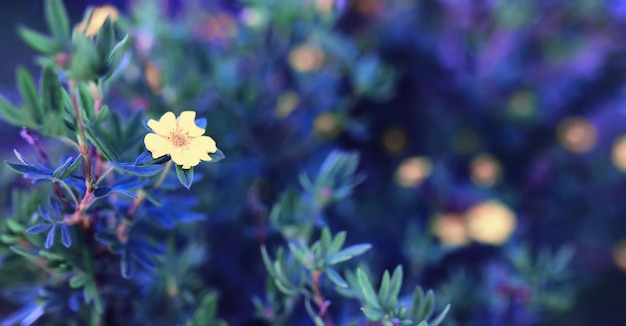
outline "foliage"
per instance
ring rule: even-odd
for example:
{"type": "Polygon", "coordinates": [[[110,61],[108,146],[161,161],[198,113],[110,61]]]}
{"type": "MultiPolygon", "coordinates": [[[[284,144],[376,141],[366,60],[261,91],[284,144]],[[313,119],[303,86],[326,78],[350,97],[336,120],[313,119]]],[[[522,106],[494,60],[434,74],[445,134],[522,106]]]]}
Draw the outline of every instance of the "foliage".
{"type": "Polygon", "coordinates": [[[22,66],[15,71],[19,103],[0,97],[0,117],[15,127],[29,146],[18,146],[0,174],[1,187],[14,187],[0,223],[0,273],[11,276],[0,281],[2,326],[15,324],[166,325],[236,325],[259,322],[275,325],[537,325],[559,320],[579,307],[580,273],[569,266],[576,262],[573,248],[547,249],[569,241],[550,219],[574,214],[582,193],[589,193],[585,178],[557,167],[569,165],[611,185],[613,176],[605,166],[588,172],[572,155],[584,154],[563,135],[544,140],[566,114],[582,111],[565,102],[574,89],[586,89],[588,74],[571,69],[587,52],[566,29],[586,28],[599,19],[593,8],[563,7],[559,13],[576,23],[562,28],[532,24],[534,17],[546,18],[537,2],[501,1],[486,5],[483,11],[454,2],[283,0],[243,0],[236,3],[189,0],[173,10],[150,0],[132,1],[126,13],[111,6],[87,8],[81,23],[73,25],[61,0],[45,0],[46,32],[19,25],[17,34],[38,54],[39,78],[22,66]],[[150,120],[171,112],[177,116],[191,109],[198,115],[193,127],[204,129],[219,147],[207,161],[187,169],[167,155],[155,158],[144,142],[150,120]]]}

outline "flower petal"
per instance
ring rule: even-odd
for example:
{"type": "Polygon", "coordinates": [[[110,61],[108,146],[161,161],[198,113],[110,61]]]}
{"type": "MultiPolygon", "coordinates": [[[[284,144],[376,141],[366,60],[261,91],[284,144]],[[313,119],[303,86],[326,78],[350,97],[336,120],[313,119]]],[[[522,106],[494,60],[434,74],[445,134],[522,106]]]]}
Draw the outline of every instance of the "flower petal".
{"type": "Polygon", "coordinates": [[[197,154],[189,150],[181,148],[175,148],[171,154],[172,159],[176,164],[181,165],[183,169],[188,169],[191,167],[196,166],[200,163],[200,159],[197,154]]]}
{"type": "Polygon", "coordinates": [[[144,141],[146,149],[151,152],[154,159],[158,158],[170,153],[172,149],[171,143],[165,138],[153,133],[149,133],[144,137],[144,141]]]}
{"type": "Polygon", "coordinates": [[[190,137],[198,137],[204,135],[205,129],[198,127],[195,122],[196,112],[194,111],[182,111],[178,119],[178,128],[183,132],[187,132],[190,137]]]}
{"type": "Polygon", "coordinates": [[[189,145],[189,147],[192,151],[200,153],[215,153],[217,150],[216,143],[211,137],[207,136],[197,137],[192,139],[189,145]]]}
{"type": "Polygon", "coordinates": [[[176,119],[175,115],[171,112],[167,112],[161,117],[159,121],[151,119],[147,123],[150,128],[156,133],[162,136],[168,137],[170,133],[176,129],[176,119]]]}

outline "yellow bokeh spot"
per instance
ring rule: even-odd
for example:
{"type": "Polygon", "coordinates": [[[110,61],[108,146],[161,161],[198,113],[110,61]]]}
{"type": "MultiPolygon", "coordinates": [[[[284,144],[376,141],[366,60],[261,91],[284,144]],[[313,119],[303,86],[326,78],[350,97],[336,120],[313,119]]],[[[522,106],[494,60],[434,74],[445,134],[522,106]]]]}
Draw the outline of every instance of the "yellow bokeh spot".
{"type": "Polygon", "coordinates": [[[425,179],[429,176],[432,170],[432,164],[429,158],[423,157],[413,157],[405,159],[401,162],[396,172],[396,182],[400,185],[404,187],[413,187],[418,185],[425,179]]]}
{"type": "Polygon", "coordinates": [[[467,129],[463,129],[454,134],[452,142],[453,142],[453,147],[457,152],[462,153],[470,153],[474,151],[478,148],[479,142],[478,136],[471,130],[467,129]]]}
{"type": "Polygon", "coordinates": [[[299,46],[293,49],[292,50],[289,55],[289,62],[292,67],[296,70],[303,73],[315,71],[321,68],[324,62],[325,58],[325,54],[320,49],[313,45],[307,43],[299,46]]]}
{"type": "Polygon", "coordinates": [[[492,186],[500,180],[501,176],[501,166],[499,162],[494,158],[490,155],[486,154],[480,154],[473,158],[470,164],[470,168],[471,178],[473,182],[479,185],[486,186],[492,186]]]}
{"type": "Polygon", "coordinates": [[[86,36],[91,37],[95,36],[99,31],[108,17],[113,21],[117,20],[119,13],[118,9],[115,7],[110,5],[107,5],[94,8],[90,18],[88,13],[84,18],[75,28],[80,31],[84,33],[86,36]]]}
{"type": "Polygon", "coordinates": [[[623,241],[618,242],[613,248],[612,254],[614,262],[618,268],[619,268],[623,271],[626,272],[626,240],[621,240],[623,241]]]}
{"type": "Polygon", "coordinates": [[[557,128],[558,137],[559,141],[564,148],[575,153],[586,153],[593,149],[597,140],[597,132],[595,127],[586,119],[578,117],[570,117],[560,122],[557,128]]]}
{"type": "Polygon", "coordinates": [[[279,97],[277,101],[275,112],[276,116],[280,118],[285,118],[290,115],[293,110],[298,106],[300,99],[297,93],[293,91],[284,91],[279,97]]]}
{"type": "Polygon", "coordinates": [[[506,206],[496,201],[491,200],[476,204],[468,209],[465,214],[467,228],[470,238],[479,243],[494,245],[499,245],[505,243],[509,238],[515,229],[517,223],[515,214],[506,206]]]}
{"type": "Polygon", "coordinates": [[[321,114],[315,119],[314,124],[314,130],[316,134],[320,137],[327,139],[332,139],[336,137],[342,132],[342,126],[338,114],[326,112],[321,114]]]}
{"type": "Polygon", "coordinates": [[[614,142],[612,150],[612,161],[616,168],[623,172],[626,172],[626,135],[623,135],[614,142]]]}
{"type": "Polygon", "coordinates": [[[257,28],[262,27],[266,19],[265,15],[257,9],[249,7],[251,8],[244,8],[241,13],[241,19],[244,24],[249,27],[253,28],[257,28]]]}
{"type": "Polygon", "coordinates": [[[153,94],[158,94],[162,92],[162,73],[160,69],[155,65],[151,63],[147,63],[145,69],[145,78],[148,85],[150,89],[153,94]]]}
{"type": "Polygon", "coordinates": [[[470,240],[462,214],[443,214],[435,217],[431,226],[431,230],[444,246],[462,246],[467,244],[470,240]]]}
{"type": "Polygon", "coordinates": [[[403,152],[407,145],[407,136],[405,131],[401,129],[397,128],[390,128],[383,133],[382,140],[384,148],[391,154],[399,154],[403,152]]]}

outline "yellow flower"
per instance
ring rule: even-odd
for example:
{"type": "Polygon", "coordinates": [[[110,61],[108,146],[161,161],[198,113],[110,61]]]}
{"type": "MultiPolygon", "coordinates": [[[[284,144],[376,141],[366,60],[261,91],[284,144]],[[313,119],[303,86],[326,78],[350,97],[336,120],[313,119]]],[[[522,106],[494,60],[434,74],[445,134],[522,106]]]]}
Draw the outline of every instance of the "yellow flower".
{"type": "Polygon", "coordinates": [[[201,160],[210,161],[213,159],[207,154],[217,152],[216,142],[210,137],[204,135],[205,129],[198,127],[195,122],[196,112],[192,111],[183,111],[177,119],[171,111],[166,113],[157,121],[152,119],[148,121],[148,126],[155,132],[145,135],[144,142],[147,149],[152,153],[152,157],[156,159],[165,155],[170,155],[173,161],[184,169],[188,169],[199,164],[201,160]]]}

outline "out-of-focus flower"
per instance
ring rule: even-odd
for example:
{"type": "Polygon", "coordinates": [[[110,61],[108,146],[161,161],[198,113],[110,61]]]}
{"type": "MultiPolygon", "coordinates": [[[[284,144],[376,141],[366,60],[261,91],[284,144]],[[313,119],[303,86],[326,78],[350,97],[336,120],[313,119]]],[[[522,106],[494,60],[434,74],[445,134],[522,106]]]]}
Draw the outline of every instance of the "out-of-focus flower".
{"type": "Polygon", "coordinates": [[[407,144],[407,138],[406,133],[404,130],[397,128],[390,128],[383,133],[382,139],[383,145],[388,152],[392,154],[400,154],[406,148],[407,144]]]}
{"type": "Polygon", "coordinates": [[[311,44],[306,43],[293,49],[292,50],[289,55],[289,62],[292,67],[296,70],[303,73],[315,71],[321,68],[324,62],[325,58],[325,54],[317,47],[311,44]]]}
{"type": "Polygon", "coordinates": [[[511,97],[509,101],[509,111],[512,116],[516,118],[526,119],[532,117],[535,113],[537,108],[538,102],[537,96],[532,92],[526,90],[522,90],[514,93],[511,97]]]}
{"type": "Polygon", "coordinates": [[[470,239],[465,224],[462,214],[456,214],[448,213],[446,214],[437,215],[432,222],[431,230],[444,246],[462,246],[468,243],[470,239]]]}
{"type": "Polygon", "coordinates": [[[383,0],[352,0],[350,3],[352,8],[358,13],[364,16],[368,17],[377,15],[383,11],[384,4],[383,0]]]}
{"type": "Polygon", "coordinates": [[[499,162],[495,158],[490,155],[486,154],[477,155],[471,162],[470,165],[471,178],[474,183],[485,186],[492,186],[500,180],[501,174],[501,167],[499,162]]]}
{"type": "Polygon", "coordinates": [[[284,118],[290,115],[293,110],[298,106],[300,99],[297,93],[293,91],[284,91],[279,97],[277,101],[275,112],[276,116],[280,118],[284,118]]]}
{"type": "Polygon", "coordinates": [[[568,150],[575,153],[586,153],[593,149],[597,140],[597,132],[593,124],[586,119],[578,117],[570,117],[560,122],[557,129],[558,138],[562,146],[568,150]]]}
{"type": "Polygon", "coordinates": [[[517,223],[515,214],[506,206],[496,201],[491,200],[479,203],[469,208],[465,214],[469,236],[475,241],[481,243],[495,245],[500,245],[507,241],[513,232],[517,223]]]}
{"type": "Polygon", "coordinates": [[[332,12],[335,0],[316,0],[316,5],[317,11],[321,14],[326,15],[332,12]]]}
{"type": "Polygon", "coordinates": [[[623,135],[614,142],[612,150],[612,161],[616,168],[623,172],[626,172],[626,135],[623,135]]]}
{"type": "Polygon", "coordinates": [[[204,135],[205,129],[198,127],[195,122],[196,112],[192,111],[183,111],[177,119],[172,112],[165,113],[158,121],[151,119],[148,121],[148,125],[154,132],[146,135],[144,139],[145,146],[155,159],[166,155],[170,155],[173,161],[184,169],[188,169],[199,164],[201,160],[208,161],[212,160],[208,154],[217,152],[216,142],[210,137],[204,135]]]}
{"type": "Polygon", "coordinates": [[[158,94],[162,92],[162,72],[157,66],[152,63],[148,62],[145,67],[145,79],[150,89],[153,94],[158,94]]]}
{"type": "Polygon", "coordinates": [[[413,187],[418,185],[425,179],[430,175],[432,168],[432,164],[429,158],[423,157],[413,157],[405,159],[401,162],[396,172],[396,182],[400,185],[404,187],[413,187]]]}
{"type": "Polygon", "coordinates": [[[83,32],[86,36],[91,37],[95,36],[99,31],[108,17],[113,21],[117,20],[119,13],[118,9],[115,7],[110,5],[107,5],[94,8],[91,14],[91,18],[88,13],[83,20],[75,27],[78,30],[83,32]]]}

